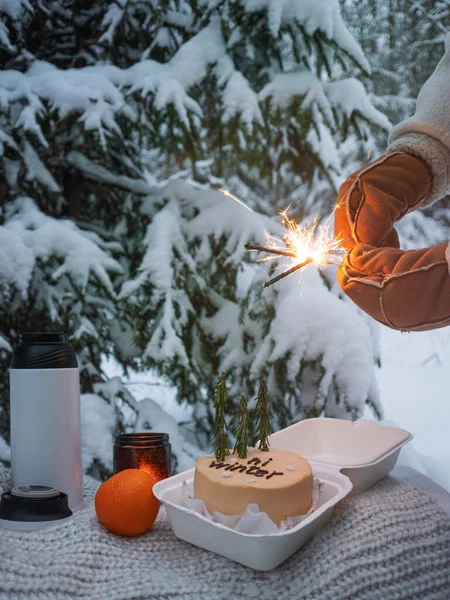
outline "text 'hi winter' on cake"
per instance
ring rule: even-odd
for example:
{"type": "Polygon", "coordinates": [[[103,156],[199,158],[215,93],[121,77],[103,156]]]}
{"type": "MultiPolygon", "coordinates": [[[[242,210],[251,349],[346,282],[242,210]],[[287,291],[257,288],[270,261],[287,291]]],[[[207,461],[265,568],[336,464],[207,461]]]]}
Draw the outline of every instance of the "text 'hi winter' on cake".
{"type": "Polygon", "coordinates": [[[265,451],[255,448],[248,448],[247,457],[242,459],[232,455],[227,456],[223,461],[217,460],[215,455],[202,456],[197,460],[194,478],[194,497],[203,500],[211,515],[216,511],[226,515],[239,515],[244,513],[248,505],[253,503],[258,504],[259,510],[266,513],[277,526],[287,518],[306,514],[312,505],[313,491],[313,476],[310,464],[301,456],[287,451],[272,449],[265,451]]]}

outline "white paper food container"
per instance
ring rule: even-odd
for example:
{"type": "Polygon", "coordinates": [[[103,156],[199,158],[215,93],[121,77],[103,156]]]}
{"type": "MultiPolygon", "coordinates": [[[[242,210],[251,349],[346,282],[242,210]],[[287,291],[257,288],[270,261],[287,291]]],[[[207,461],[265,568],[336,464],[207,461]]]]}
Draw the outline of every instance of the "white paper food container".
{"type": "Polygon", "coordinates": [[[412,438],[411,434],[398,428],[379,425],[373,421],[362,419],[353,423],[341,420],[321,418],[305,420],[272,435],[270,439],[271,447],[298,453],[308,459],[315,473],[323,483],[318,508],[294,528],[273,535],[254,535],[241,533],[222,525],[210,521],[201,515],[182,506],[182,482],[193,483],[194,468],[159,482],[153,488],[156,497],[164,504],[175,535],[181,539],[256,570],[266,571],[275,568],[297,551],[318,532],[331,515],[335,505],[352,492],[352,487],[359,493],[376,482],[394,467],[402,446],[412,438]]]}
{"type": "Polygon", "coordinates": [[[194,476],[194,468],[158,483],[153,487],[154,495],[164,504],[175,535],[188,542],[257,570],[271,570],[288,558],[310,539],[328,519],[335,505],[351,492],[352,484],[347,477],[322,465],[318,465],[313,469],[323,483],[318,509],[294,528],[277,534],[265,535],[244,534],[220,524],[214,523],[201,515],[182,506],[181,486],[184,479],[190,485],[194,476]]]}
{"type": "Polygon", "coordinates": [[[328,418],[315,418],[302,421],[272,435],[270,439],[270,447],[291,451],[304,456],[307,460],[333,468],[348,476],[353,484],[353,495],[362,492],[382,478],[394,468],[402,447],[413,438],[412,434],[405,430],[396,427],[381,425],[374,421],[366,419],[361,419],[354,422],[328,418]]]}

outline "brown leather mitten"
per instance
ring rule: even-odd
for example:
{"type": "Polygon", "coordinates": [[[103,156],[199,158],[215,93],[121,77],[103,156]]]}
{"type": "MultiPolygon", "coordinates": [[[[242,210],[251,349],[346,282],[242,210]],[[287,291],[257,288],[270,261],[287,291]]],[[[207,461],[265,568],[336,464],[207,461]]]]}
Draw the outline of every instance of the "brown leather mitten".
{"type": "Polygon", "coordinates": [[[426,198],[431,188],[431,173],[427,163],[411,155],[399,152],[383,156],[355,173],[340,187],[335,213],[335,236],[346,250],[350,250],[357,242],[379,247],[399,247],[398,236],[392,225],[408,212],[420,206],[426,198]]]}
{"type": "Polygon", "coordinates": [[[450,281],[449,266],[445,254],[447,244],[441,244],[434,247],[420,250],[402,251],[395,248],[377,248],[363,244],[357,244],[346,256],[337,273],[340,285],[346,294],[363,310],[377,320],[392,328],[407,331],[434,329],[450,325],[450,281]]]}
{"type": "Polygon", "coordinates": [[[422,205],[427,199],[432,183],[430,170],[424,161],[411,155],[403,153],[395,153],[384,156],[356,172],[341,186],[335,213],[335,235],[348,252],[337,273],[341,288],[358,306],[377,320],[392,328],[403,330],[422,330],[438,328],[450,324],[450,283],[449,266],[445,254],[445,244],[422,250],[404,252],[398,249],[399,244],[394,225],[402,216],[422,205]]]}

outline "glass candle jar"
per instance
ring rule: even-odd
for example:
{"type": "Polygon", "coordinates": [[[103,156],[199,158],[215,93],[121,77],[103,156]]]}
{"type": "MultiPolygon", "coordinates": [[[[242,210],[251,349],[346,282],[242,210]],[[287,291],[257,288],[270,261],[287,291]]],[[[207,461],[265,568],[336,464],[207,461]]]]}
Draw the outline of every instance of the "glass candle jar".
{"type": "Polygon", "coordinates": [[[158,481],[171,476],[171,447],[169,441],[169,435],[164,433],[131,433],[129,434],[121,434],[116,437],[114,446],[113,467],[114,474],[126,469],[132,468],[144,470],[152,474],[158,481]]]}

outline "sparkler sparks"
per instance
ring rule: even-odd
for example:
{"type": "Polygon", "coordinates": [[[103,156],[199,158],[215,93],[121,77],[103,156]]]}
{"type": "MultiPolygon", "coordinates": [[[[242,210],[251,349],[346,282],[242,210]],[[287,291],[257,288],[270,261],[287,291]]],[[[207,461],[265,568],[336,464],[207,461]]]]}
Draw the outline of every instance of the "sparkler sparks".
{"type": "MultiPolygon", "coordinates": [[[[283,242],[291,251],[295,253],[296,262],[303,262],[310,258],[317,266],[324,265],[340,260],[341,254],[340,242],[335,238],[328,222],[322,223],[320,218],[315,218],[311,223],[303,224],[299,224],[287,216],[289,207],[280,213],[283,225],[287,228],[287,232],[283,237],[283,242]]],[[[279,240],[271,236],[267,236],[270,247],[279,247],[279,240]]]]}
{"type": "Polygon", "coordinates": [[[251,212],[253,212],[253,210],[242,201],[230,192],[230,191],[223,188],[219,188],[218,191],[222,192],[225,196],[229,197],[234,200],[241,205],[251,212]]]}
{"type": "MultiPolygon", "coordinates": [[[[272,255],[259,259],[263,262],[281,256],[291,258],[293,263],[287,270],[266,282],[264,287],[268,287],[292,273],[312,263],[319,268],[328,264],[334,264],[340,261],[342,254],[341,241],[334,238],[328,222],[322,224],[320,218],[313,219],[312,223],[304,224],[299,224],[287,216],[290,206],[280,213],[282,223],[286,228],[287,232],[280,240],[266,233],[267,245],[263,246],[246,243],[245,248],[250,251],[259,251],[272,255]]],[[[219,187],[220,192],[229,197],[251,212],[254,211],[228,190],[219,187]]]]}
{"type": "Polygon", "coordinates": [[[261,260],[269,260],[277,255],[286,256],[292,258],[294,264],[281,274],[266,282],[264,287],[268,287],[292,273],[312,263],[319,268],[328,264],[334,264],[340,260],[342,253],[340,241],[335,238],[328,223],[322,224],[319,218],[314,219],[310,224],[299,224],[287,216],[289,207],[280,213],[282,222],[287,231],[282,240],[276,238],[266,233],[267,246],[260,246],[249,244],[245,246],[247,250],[257,250],[274,255],[261,260]]]}

